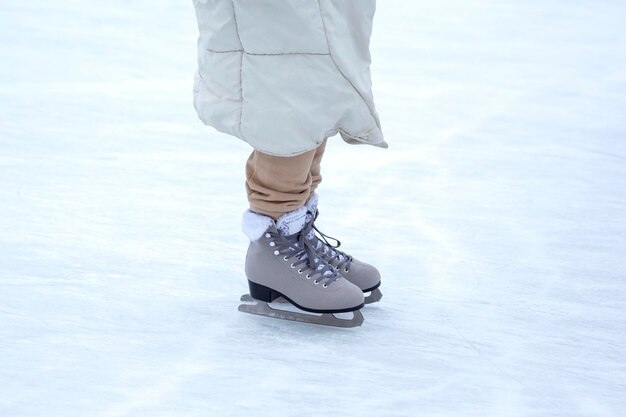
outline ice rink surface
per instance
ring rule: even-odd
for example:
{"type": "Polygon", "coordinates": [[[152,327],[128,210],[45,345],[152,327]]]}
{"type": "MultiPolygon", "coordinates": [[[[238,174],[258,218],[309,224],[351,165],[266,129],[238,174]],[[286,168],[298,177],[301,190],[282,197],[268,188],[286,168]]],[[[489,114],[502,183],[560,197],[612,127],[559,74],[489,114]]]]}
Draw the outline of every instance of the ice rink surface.
{"type": "Polygon", "coordinates": [[[246,207],[242,173],[250,147],[200,124],[190,104],[197,30],[191,1],[53,1],[1,1],[0,5],[0,415],[4,417],[378,416],[619,417],[626,415],[626,31],[626,4],[620,1],[506,0],[379,1],[372,42],[374,93],[390,150],[348,145],[333,138],[324,161],[319,227],[340,239],[348,252],[379,267],[383,276],[383,301],[364,309],[365,325],[351,330],[318,327],[237,313],[238,297],[247,290],[243,267],[247,242],[240,230],[240,215],[246,207]]]}

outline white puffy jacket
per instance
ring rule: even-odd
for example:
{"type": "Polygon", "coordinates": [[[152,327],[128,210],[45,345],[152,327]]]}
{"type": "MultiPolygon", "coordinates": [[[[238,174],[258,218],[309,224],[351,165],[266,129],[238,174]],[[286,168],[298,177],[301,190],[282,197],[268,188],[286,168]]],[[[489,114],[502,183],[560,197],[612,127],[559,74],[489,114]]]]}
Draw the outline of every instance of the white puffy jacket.
{"type": "Polygon", "coordinates": [[[221,131],[243,139],[256,149],[273,155],[293,156],[315,148],[326,138],[339,133],[348,143],[366,143],[386,148],[371,90],[369,42],[376,0],[194,0],[200,35],[198,42],[198,67],[194,87],[194,105],[201,120],[221,131]]]}

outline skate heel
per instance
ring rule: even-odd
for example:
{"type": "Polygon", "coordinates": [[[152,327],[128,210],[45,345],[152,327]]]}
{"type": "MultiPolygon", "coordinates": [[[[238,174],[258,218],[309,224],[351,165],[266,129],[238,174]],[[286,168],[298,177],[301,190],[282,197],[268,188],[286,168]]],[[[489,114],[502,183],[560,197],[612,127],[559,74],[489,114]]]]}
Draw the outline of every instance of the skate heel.
{"type": "Polygon", "coordinates": [[[250,292],[251,297],[258,300],[266,302],[271,302],[277,298],[282,296],[281,294],[267,287],[260,284],[255,283],[251,281],[248,281],[250,292]]]}

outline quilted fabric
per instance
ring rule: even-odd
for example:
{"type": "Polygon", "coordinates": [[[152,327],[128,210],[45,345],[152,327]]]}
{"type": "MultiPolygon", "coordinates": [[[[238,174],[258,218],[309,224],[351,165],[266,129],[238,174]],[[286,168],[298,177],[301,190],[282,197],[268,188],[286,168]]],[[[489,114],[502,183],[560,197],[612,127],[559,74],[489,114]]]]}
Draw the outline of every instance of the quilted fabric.
{"type": "Polygon", "coordinates": [[[247,142],[257,150],[273,155],[293,156],[315,148],[326,138],[339,133],[347,143],[366,143],[386,148],[375,107],[371,89],[369,42],[376,2],[372,0],[194,0],[199,29],[198,50],[198,66],[194,86],[194,105],[200,118],[204,123],[247,142]]]}

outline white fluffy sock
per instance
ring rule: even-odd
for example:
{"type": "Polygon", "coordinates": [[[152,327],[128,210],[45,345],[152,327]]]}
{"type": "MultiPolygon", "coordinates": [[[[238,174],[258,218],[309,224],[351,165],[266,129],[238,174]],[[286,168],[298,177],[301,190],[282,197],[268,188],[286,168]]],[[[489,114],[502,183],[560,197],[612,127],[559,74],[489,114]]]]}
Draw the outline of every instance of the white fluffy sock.
{"type": "Polygon", "coordinates": [[[244,212],[242,220],[242,230],[251,241],[255,241],[259,239],[268,228],[274,224],[273,218],[252,211],[248,209],[244,212]]]}
{"type": "Polygon", "coordinates": [[[277,229],[282,235],[291,235],[297,233],[303,229],[306,222],[307,207],[303,206],[295,210],[285,213],[275,221],[271,217],[258,213],[252,211],[248,209],[244,212],[242,220],[242,230],[251,241],[255,241],[259,239],[267,229],[275,224],[277,229]]]}
{"type": "Polygon", "coordinates": [[[313,216],[315,216],[317,209],[319,199],[319,195],[317,193],[313,193],[309,198],[305,204],[308,210],[309,211],[313,213],[313,216]]]}
{"type": "Polygon", "coordinates": [[[292,235],[301,231],[304,227],[306,222],[307,209],[306,205],[295,210],[288,212],[284,214],[276,220],[276,226],[280,234],[285,236],[292,235]]]}

